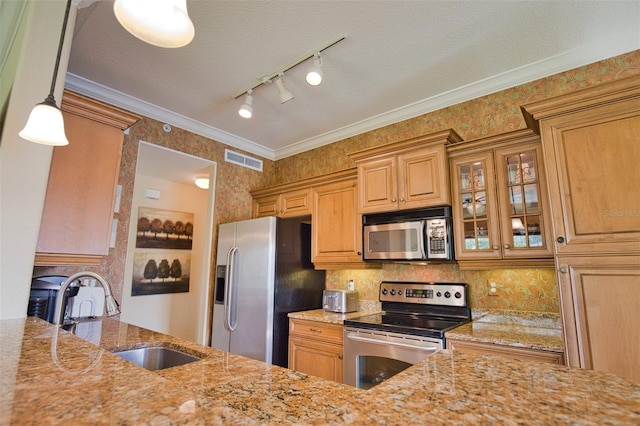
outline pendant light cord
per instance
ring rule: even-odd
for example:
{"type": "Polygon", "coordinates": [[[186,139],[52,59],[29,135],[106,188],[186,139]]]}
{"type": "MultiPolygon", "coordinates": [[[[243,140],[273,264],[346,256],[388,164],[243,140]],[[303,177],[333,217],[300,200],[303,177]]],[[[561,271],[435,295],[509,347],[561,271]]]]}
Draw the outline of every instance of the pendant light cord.
{"type": "Polygon", "coordinates": [[[73,0],[68,0],[67,3],[63,25],[57,53],[56,59],[50,91],[46,101],[52,101],[55,105],[54,93],[57,77],[62,51],[66,30],[68,18],[72,1],[73,0]]]}

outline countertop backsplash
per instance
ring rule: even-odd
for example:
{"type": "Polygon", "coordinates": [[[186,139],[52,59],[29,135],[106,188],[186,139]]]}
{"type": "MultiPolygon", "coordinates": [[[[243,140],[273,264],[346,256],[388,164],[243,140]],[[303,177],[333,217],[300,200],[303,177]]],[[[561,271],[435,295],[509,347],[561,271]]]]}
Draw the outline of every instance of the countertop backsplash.
{"type": "Polygon", "coordinates": [[[368,270],[346,270],[326,271],[326,289],[347,289],[349,280],[353,279],[360,300],[377,301],[380,281],[433,282],[461,282],[469,284],[469,299],[471,308],[476,309],[527,311],[560,313],[560,306],[555,269],[505,269],[466,271],[459,270],[457,264],[430,265],[385,264],[382,269],[368,270]],[[496,296],[489,296],[489,282],[496,282],[496,296]]]}

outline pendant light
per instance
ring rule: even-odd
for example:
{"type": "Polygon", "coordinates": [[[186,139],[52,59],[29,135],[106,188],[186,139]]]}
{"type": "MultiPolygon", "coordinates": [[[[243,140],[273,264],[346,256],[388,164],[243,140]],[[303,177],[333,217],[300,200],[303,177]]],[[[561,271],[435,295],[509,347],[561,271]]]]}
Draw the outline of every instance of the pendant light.
{"type": "Polygon", "coordinates": [[[72,0],[68,0],[65,13],[54,69],[50,90],[46,99],[41,103],[36,105],[31,112],[24,128],[19,132],[19,136],[26,140],[44,145],[57,146],[62,146],[70,144],[65,134],[63,117],[61,112],[56,103],[54,96],[55,85],[59,66],[69,13],[72,0]]]}
{"type": "Polygon", "coordinates": [[[177,48],[182,47],[190,43],[194,36],[194,26],[187,12],[186,0],[115,0],[113,7],[114,13],[120,24],[130,33],[141,40],[155,46],[169,48],[177,48]]]}

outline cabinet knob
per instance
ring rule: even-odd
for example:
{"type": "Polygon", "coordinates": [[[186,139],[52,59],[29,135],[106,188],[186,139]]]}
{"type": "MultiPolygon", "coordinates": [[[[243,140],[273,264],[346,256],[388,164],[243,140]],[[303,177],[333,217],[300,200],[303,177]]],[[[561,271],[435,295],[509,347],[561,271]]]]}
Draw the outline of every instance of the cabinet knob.
{"type": "Polygon", "coordinates": [[[568,272],[568,268],[566,266],[562,266],[561,268],[560,266],[560,272],[562,273],[566,273],[568,272]]]}
{"type": "Polygon", "coordinates": [[[404,203],[405,201],[404,197],[401,197],[400,200],[400,202],[404,203]]]}
{"type": "Polygon", "coordinates": [[[397,198],[393,197],[395,198],[392,198],[392,202],[395,203],[397,202],[397,198]]]}
{"type": "Polygon", "coordinates": [[[358,251],[357,254],[359,256],[363,255],[362,254],[362,252],[358,251]]]}
{"type": "Polygon", "coordinates": [[[343,358],[343,354],[339,354],[338,357],[338,359],[342,360],[343,358]]]}
{"type": "Polygon", "coordinates": [[[493,245],[492,248],[492,250],[498,250],[499,248],[499,246],[495,245],[493,245]]]}
{"type": "Polygon", "coordinates": [[[556,241],[559,243],[563,243],[565,242],[565,238],[562,236],[558,236],[560,237],[557,237],[556,241]]]}
{"type": "Polygon", "coordinates": [[[504,244],[503,247],[505,249],[510,249],[510,245],[508,244],[504,244]]]}

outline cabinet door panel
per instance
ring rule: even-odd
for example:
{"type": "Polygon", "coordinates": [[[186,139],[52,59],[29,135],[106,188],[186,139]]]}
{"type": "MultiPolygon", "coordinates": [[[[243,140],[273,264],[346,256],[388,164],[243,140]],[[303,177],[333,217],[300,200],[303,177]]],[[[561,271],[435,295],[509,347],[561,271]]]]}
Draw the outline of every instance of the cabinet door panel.
{"type": "Polygon", "coordinates": [[[594,112],[587,111],[573,114],[572,118],[552,119],[541,122],[545,153],[551,165],[548,177],[553,205],[555,234],[564,238],[564,242],[556,245],[557,253],[589,253],[596,249],[601,252],[640,252],[640,173],[636,172],[640,155],[640,112],[618,114],[608,117],[594,116],[594,112]]]}
{"type": "Polygon", "coordinates": [[[294,191],[282,194],[281,200],[282,204],[282,208],[280,212],[281,217],[293,217],[307,215],[311,215],[311,202],[312,198],[310,189],[302,189],[304,190],[294,191]]]}
{"type": "Polygon", "coordinates": [[[279,205],[280,195],[276,195],[266,196],[254,199],[253,202],[253,218],[259,218],[269,216],[277,216],[279,212],[279,205]]]}
{"type": "Polygon", "coordinates": [[[550,227],[551,215],[548,203],[547,190],[544,177],[543,158],[540,144],[526,144],[513,147],[495,150],[497,187],[499,199],[503,250],[504,259],[515,258],[551,258],[553,254],[550,227]]]}
{"type": "Polygon", "coordinates": [[[450,202],[448,179],[448,173],[444,145],[403,154],[398,156],[398,163],[399,205],[399,209],[407,209],[449,204],[450,202]]]}
{"type": "Polygon", "coordinates": [[[327,343],[294,337],[290,337],[290,357],[289,368],[301,372],[326,379],[335,381],[339,383],[343,383],[343,365],[342,346],[334,344],[327,343]]]}
{"type": "Polygon", "coordinates": [[[348,181],[325,185],[314,189],[312,224],[313,241],[312,246],[312,262],[317,263],[329,263],[336,262],[341,263],[358,262],[362,263],[361,255],[362,237],[362,231],[361,216],[356,213],[357,197],[356,179],[348,181]]]}
{"type": "Polygon", "coordinates": [[[388,211],[397,209],[397,182],[396,161],[392,158],[386,158],[380,160],[368,162],[358,166],[359,184],[361,188],[359,203],[359,211],[364,213],[388,211]]]}
{"type": "Polygon", "coordinates": [[[621,257],[558,257],[558,264],[560,268],[559,280],[568,365],[609,372],[640,382],[640,334],[637,329],[640,322],[640,257],[635,256],[621,257]]]}
{"type": "Polygon", "coordinates": [[[462,157],[452,160],[453,186],[454,232],[456,255],[457,260],[486,259],[500,259],[502,255],[500,244],[497,197],[495,191],[493,158],[491,153],[487,153],[462,157]]]}

